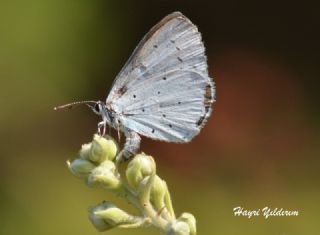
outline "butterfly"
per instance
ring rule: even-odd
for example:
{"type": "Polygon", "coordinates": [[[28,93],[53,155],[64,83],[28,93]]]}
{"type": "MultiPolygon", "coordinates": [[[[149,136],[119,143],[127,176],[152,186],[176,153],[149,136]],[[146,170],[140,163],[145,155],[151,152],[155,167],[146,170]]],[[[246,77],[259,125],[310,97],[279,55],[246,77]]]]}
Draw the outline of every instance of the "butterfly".
{"type": "Polygon", "coordinates": [[[118,161],[130,158],[138,152],[141,140],[140,135],[156,140],[178,143],[186,143],[191,141],[200,131],[213,111],[211,107],[215,99],[215,86],[208,73],[207,62],[205,51],[201,36],[196,26],[180,12],[173,12],[165,17],[150,30],[142,39],[114,81],[105,103],[101,101],[79,101],[56,107],[55,109],[69,108],[81,104],[85,104],[91,108],[93,112],[101,116],[103,120],[98,123],[98,133],[104,136],[107,126],[125,134],[126,138],[123,149],[117,156],[118,161]]]}

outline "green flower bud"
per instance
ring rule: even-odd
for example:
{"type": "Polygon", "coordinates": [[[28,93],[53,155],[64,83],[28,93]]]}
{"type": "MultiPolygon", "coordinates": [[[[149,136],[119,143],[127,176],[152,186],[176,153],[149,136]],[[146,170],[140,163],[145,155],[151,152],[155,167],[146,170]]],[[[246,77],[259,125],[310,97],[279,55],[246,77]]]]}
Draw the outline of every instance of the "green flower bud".
{"type": "Polygon", "coordinates": [[[117,190],[121,187],[121,183],[120,179],[118,175],[115,171],[115,166],[114,162],[107,160],[106,160],[97,167],[92,171],[88,178],[88,185],[92,186],[97,185],[103,186],[107,189],[112,190],[117,190]]]}
{"type": "Polygon", "coordinates": [[[169,223],[166,229],[166,235],[191,235],[190,230],[190,229],[187,223],[182,221],[175,221],[170,223],[169,223]]]}
{"type": "Polygon", "coordinates": [[[94,162],[100,163],[106,160],[114,160],[115,157],[117,152],[117,146],[113,140],[111,139],[107,139],[101,136],[97,135],[95,135],[91,146],[91,154],[89,155],[89,159],[94,162]]]}
{"type": "Polygon", "coordinates": [[[192,214],[188,213],[183,213],[178,220],[181,221],[186,222],[188,224],[190,231],[190,235],[196,235],[196,222],[195,218],[192,214]]]}
{"type": "Polygon", "coordinates": [[[124,211],[116,207],[113,203],[109,202],[103,202],[94,208],[90,209],[89,212],[89,218],[90,220],[97,229],[99,231],[103,231],[111,229],[115,227],[137,227],[143,224],[144,220],[144,219],[130,215],[124,211]]]}
{"type": "MultiPolygon", "coordinates": [[[[160,177],[156,175],[154,179],[153,186],[152,184],[150,195],[150,200],[156,210],[160,210],[162,209],[166,206],[165,203],[165,196],[167,192],[167,186],[165,182],[160,177]]],[[[147,176],[140,182],[139,189],[138,191],[141,192],[144,190],[150,178],[150,176],[147,176]]]]}
{"type": "Polygon", "coordinates": [[[131,160],[127,167],[126,171],[126,175],[128,183],[132,188],[136,189],[138,188],[141,181],[146,177],[151,175],[155,173],[156,169],[156,166],[154,161],[152,157],[144,154],[138,154],[131,160]]]}
{"type": "Polygon", "coordinates": [[[113,228],[116,227],[114,224],[111,224],[104,220],[101,216],[97,216],[97,214],[96,213],[100,211],[106,210],[109,208],[113,208],[115,207],[112,203],[108,202],[104,202],[100,204],[93,208],[89,209],[89,219],[98,231],[102,232],[113,228]]]}
{"type": "Polygon", "coordinates": [[[76,159],[70,163],[68,160],[67,163],[69,169],[75,176],[85,178],[83,177],[87,177],[96,166],[89,161],[84,159],[76,159]]]}
{"type": "Polygon", "coordinates": [[[80,157],[80,158],[88,160],[90,159],[89,157],[91,154],[91,145],[93,144],[89,143],[87,144],[83,144],[79,153],[80,157]]]}

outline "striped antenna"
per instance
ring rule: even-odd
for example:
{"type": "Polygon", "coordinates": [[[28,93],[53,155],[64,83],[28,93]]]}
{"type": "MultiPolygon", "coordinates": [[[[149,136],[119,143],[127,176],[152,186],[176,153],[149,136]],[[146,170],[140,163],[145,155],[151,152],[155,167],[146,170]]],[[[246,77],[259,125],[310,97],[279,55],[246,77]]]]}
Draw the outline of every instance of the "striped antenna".
{"type": "Polygon", "coordinates": [[[76,101],[78,102],[74,102],[59,106],[55,107],[54,106],[54,110],[59,110],[69,108],[67,109],[72,109],[73,107],[78,106],[84,104],[95,104],[98,102],[96,101],[76,101]]]}

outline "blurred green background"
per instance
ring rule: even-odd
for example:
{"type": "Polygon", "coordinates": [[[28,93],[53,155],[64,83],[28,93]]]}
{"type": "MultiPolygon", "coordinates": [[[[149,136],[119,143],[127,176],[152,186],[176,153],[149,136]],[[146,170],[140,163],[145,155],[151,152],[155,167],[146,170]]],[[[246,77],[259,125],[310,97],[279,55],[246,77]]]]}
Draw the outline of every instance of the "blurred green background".
{"type": "MultiPolygon", "coordinates": [[[[319,186],[320,121],[319,98],[319,29],[320,23],[319,6],[311,2],[277,1],[141,1],[29,0],[1,0],[0,5],[0,107],[1,148],[0,169],[0,234],[49,234],[98,234],[87,218],[87,209],[105,199],[114,200],[120,207],[129,208],[129,205],[100,189],[90,189],[68,172],[65,161],[75,157],[82,144],[90,141],[100,118],[86,108],[80,107],[69,112],[53,112],[54,106],[72,101],[90,99],[104,100],[113,80],[142,36],[164,16],[176,10],[183,12],[198,26],[206,45],[210,72],[216,83],[217,95],[213,115],[201,133],[193,142],[183,145],[172,144],[143,139],[142,150],[155,157],[158,165],[158,174],[168,182],[177,214],[187,211],[193,213],[197,218],[199,234],[280,234],[319,234],[320,191],[319,186]],[[300,211],[299,217],[250,218],[233,216],[233,207],[242,206],[248,209],[258,209],[267,206],[300,211]]],[[[151,229],[124,230],[115,229],[107,234],[158,234],[151,229]]]]}

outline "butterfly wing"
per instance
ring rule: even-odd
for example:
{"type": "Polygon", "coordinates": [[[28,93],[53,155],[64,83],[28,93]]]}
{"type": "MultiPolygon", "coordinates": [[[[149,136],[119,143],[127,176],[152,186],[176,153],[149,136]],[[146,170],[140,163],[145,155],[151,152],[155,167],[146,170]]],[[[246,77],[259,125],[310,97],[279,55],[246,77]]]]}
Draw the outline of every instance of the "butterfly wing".
{"type": "Polygon", "coordinates": [[[151,138],[173,142],[188,142],[198,133],[210,115],[214,94],[214,86],[208,74],[206,58],[200,34],[193,23],[178,11],[167,16],[150,30],[138,45],[126,64],[117,77],[106,101],[118,115],[122,125],[140,134],[151,138]]]}

